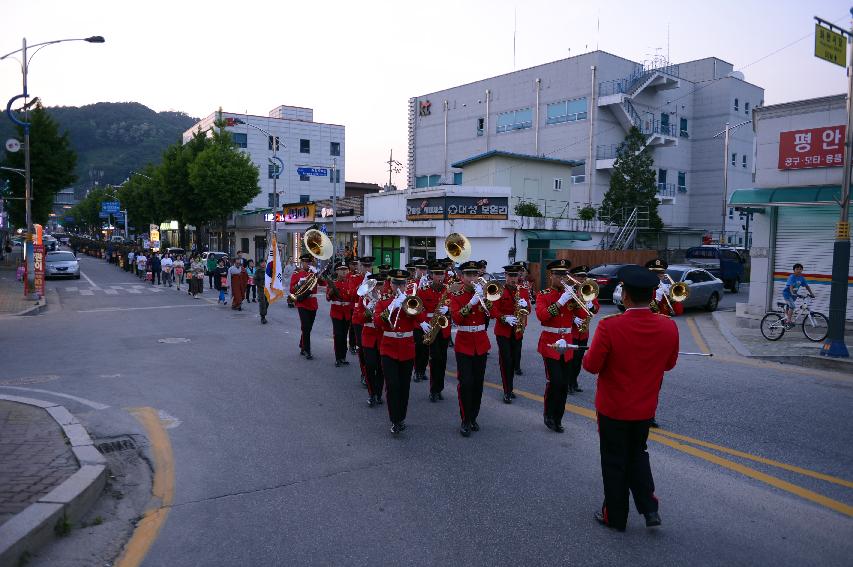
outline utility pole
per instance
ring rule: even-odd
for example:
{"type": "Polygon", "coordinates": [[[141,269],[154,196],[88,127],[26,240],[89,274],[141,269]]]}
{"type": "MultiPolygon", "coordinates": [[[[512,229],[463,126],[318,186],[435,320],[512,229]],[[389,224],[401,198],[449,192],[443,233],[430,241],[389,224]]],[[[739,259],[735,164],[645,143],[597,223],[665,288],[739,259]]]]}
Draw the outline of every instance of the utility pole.
{"type": "Polygon", "coordinates": [[[721,229],[720,244],[725,245],[725,234],[726,220],[728,205],[728,187],[729,155],[729,149],[730,133],[740,127],[751,123],[751,120],[748,120],[731,127],[729,122],[726,122],[724,130],[714,135],[713,138],[724,136],[723,186],[722,196],[721,229]]]}
{"type": "Polygon", "coordinates": [[[388,187],[389,191],[392,186],[392,173],[398,173],[402,171],[402,163],[393,159],[393,149],[390,149],[389,160],[384,163],[388,164],[388,172],[389,174],[388,187]]]}
{"type": "Polygon", "coordinates": [[[338,246],[336,234],[337,204],[337,162],[336,158],[333,158],[332,172],[333,180],[333,196],[332,200],[333,218],[333,262],[337,255],[337,250],[338,246]]]}

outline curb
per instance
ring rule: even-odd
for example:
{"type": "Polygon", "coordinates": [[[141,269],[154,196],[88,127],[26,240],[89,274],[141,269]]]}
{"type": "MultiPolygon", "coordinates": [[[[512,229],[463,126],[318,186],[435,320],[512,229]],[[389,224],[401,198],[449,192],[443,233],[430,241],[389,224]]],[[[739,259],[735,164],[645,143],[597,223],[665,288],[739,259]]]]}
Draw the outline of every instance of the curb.
{"type": "Polygon", "coordinates": [[[47,308],[47,300],[46,295],[37,301],[35,305],[20,312],[13,314],[16,316],[33,316],[39,314],[47,308]]]}
{"type": "Polygon", "coordinates": [[[106,478],[106,460],[94,446],[93,441],[79,421],[63,406],[51,402],[16,396],[0,395],[0,399],[30,405],[44,409],[62,429],[80,466],[79,470],[50,492],[0,526],[0,567],[17,565],[20,557],[26,552],[31,553],[52,540],[55,536],[55,528],[60,523],[76,523],[91,507],[104,489],[106,478]]]}
{"type": "Polygon", "coordinates": [[[728,328],[721,319],[722,315],[720,315],[718,311],[713,311],[712,317],[718,328],[718,329],[727,341],[741,356],[748,357],[753,357],[753,354],[749,350],[728,328]]]}

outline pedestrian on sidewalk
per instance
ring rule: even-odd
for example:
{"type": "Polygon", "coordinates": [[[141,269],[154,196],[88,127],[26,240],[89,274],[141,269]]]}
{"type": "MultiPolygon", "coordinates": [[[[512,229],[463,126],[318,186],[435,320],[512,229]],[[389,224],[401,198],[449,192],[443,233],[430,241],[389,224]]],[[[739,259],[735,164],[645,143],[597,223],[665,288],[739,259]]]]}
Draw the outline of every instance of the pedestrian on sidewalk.
{"type": "Polygon", "coordinates": [[[253,276],[253,286],[256,290],[260,290],[258,302],[259,304],[259,312],[262,324],[267,324],[266,317],[268,309],[268,301],[264,289],[265,283],[266,261],[262,259],[259,261],[258,266],[255,270],[253,276]]]}
{"type": "Polygon", "coordinates": [[[157,285],[160,285],[161,279],[162,265],[160,255],[157,253],[152,253],[150,261],[150,270],[152,274],[151,283],[153,286],[155,283],[155,279],[157,285]]]}
{"type": "Polygon", "coordinates": [[[136,265],[135,261],[136,255],[135,251],[132,248],[128,253],[127,257],[128,259],[128,269],[132,272],[130,273],[136,274],[136,265]]]}
{"type": "Polygon", "coordinates": [[[209,253],[206,262],[206,272],[208,276],[209,286],[212,290],[214,288],[219,289],[215,284],[216,272],[218,267],[218,263],[215,256],[209,253]]]}
{"type": "Polygon", "coordinates": [[[162,282],[163,287],[168,283],[169,288],[173,286],[173,272],[174,262],[169,253],[166,253],[161,261],[161,266],[163,275],[162,282]]]}
{"type": "Polygon", "coordinates": [[[141,279],[145,278],[147,269],[147,259],[144,251],[140,251],[140,253],[136,257],[137,272],[137,276],[141,279]]]}
{"type": "Polygon", "coordinates": [[[257,271],[253,260],[249,260],[246,269],[246,274],[248,278],[245,301],[248,303],[253,302],[257,302],[258,287],[255,281],[255,275],[257,271]]]}
{"type": "Polygon", "coordinates": [[[225,304],[225,297],[228,290],[228,268],[225,267],[225,259],[220,259],[217,266],[213,270],[213,279],[215,288],[219,291],[218,303],[225,304]]]}
{"type": "Polygon", "coordinates": [[[228,275],[230,283],[232,302],[231,306],[232,310],[242,310],[242,302],[245,295],[245,270],[241,264],[241,259],[237,257],[228,271],[228,275]]]}
{"type": "Polygon", "coordinates": [[[174,279],[176,283],[177,291],[180,291],[181,286],[184,282],[185,276],[185,270],[184,257],[179,254],[173,263],[174,279]]]}
{"type": "Polygon", "coordinates": [[[206,266],[199,256],[193,258],[191,263],[190,284],[190,288],[189,292],[194,298],[198,298],[199,295],[203,294],[203,284],[206,270],[206,266]]]}

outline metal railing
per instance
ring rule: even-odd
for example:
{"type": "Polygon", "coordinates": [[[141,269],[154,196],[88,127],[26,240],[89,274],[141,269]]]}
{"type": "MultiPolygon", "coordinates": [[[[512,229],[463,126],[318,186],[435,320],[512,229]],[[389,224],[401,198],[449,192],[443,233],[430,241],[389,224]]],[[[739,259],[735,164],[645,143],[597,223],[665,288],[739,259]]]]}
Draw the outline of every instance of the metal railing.
{"type": "Polygon", "coordinates": [[[615,94],[623,93],[631,95],[635,94],[635,90],[654,73],[663,73],[678,78],[679,76],[679,65],[665,65],[661,66],[653,65],[637,65],[634,71],[628,76],[624,78],[599,83],[599,96],[607,96],[615,94]]]}
{"type": "Polygon", "coordinates": [[[672,183],[657,183],[657,194],[663,197],[674,198],[676,195],[676,185],[672,183]]]}
{"type": "Polygon", "coordinates": [[[596,159],[616,159],[618,156],[618,151],[622,144],[612,144],[598,145],[596,148],[596,159]]]}

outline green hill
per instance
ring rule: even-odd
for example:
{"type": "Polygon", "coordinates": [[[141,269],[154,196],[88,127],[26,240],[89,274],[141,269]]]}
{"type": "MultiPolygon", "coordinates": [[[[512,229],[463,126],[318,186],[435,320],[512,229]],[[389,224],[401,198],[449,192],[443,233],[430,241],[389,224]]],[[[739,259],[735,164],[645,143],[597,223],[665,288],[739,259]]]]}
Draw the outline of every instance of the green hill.
{"type": "MultiPolygon", "coordinates": [[[[170,145],[180,140],[182,133],[198,120],[180,112],[156,112],[139,103],[107,103],[103,102],[79,107],[47,107],[49,113],[59,125],[61,132],[67,131],[73,148],[78,156],[76,172],[78,179],[76,185],[89,187],[96,181],[101,184],[118,184],[125,180],[131,171],[138,171],[149,163],[158,163],[164,150],[170,145]]],[[[4,115],[0,120],[0,142],[16,134],[14,126],[4,115]]]]}

